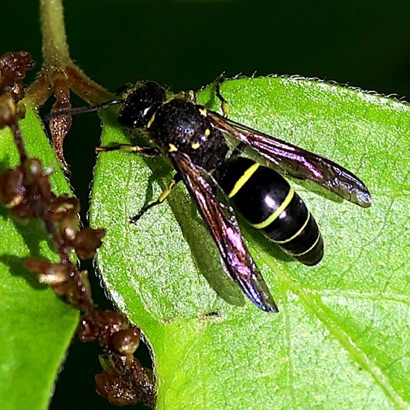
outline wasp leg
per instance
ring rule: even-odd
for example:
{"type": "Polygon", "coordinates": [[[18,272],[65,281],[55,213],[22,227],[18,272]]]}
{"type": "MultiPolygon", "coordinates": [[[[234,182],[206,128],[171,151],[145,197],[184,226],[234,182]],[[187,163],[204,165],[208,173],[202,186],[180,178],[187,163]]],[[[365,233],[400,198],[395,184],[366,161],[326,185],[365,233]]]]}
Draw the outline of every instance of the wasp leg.
{"type": "Polygon", "coordinates": [[[96,152],[103,152],[114,151],[118,150],[127,152],[136,153],[142,156],[147,157],[155,157],[159,155],[160,155],[160,150],[154,147],[143,147],[135,145],[125,144],[120,144],[118,145],[109,146],[103,147],[98,147],[96,148],[96,152]]]}
{"type": "Polygon", "coordinates": [[[221,85],[226,79],[225,72],[223,72],[215,81],[215,92],[217,97],[221,102],[221,106],[222,112],[224,117],[228,117],[229,111],[229,104],[227,100],[222,96],[220,89],[221,85]]]}
{"type": "Polygon", "coordinates": [[[178,172],[170,182],[168,186],[161,194],[157,200],[150,203],[146,205],[134,216],[130,218],[130,223],[136,223],[147,211],[153,207],[162,203],[166,200],[171,193],[176,184],[181,180],[181,178],[179,174],[178,172]]]}

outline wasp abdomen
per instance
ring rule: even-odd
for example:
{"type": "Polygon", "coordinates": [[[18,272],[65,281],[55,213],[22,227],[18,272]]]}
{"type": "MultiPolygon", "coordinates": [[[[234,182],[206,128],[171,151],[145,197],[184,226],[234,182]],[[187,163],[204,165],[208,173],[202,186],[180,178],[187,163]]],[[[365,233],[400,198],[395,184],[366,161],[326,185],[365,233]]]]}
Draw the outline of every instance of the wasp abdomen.
{"type": "Polygon", "coordinates": [[[227,162],[221,174],[220,181],[222,187],[240,214],[254,227],[261,230],[264,235],[276,243],[286,252],[305,265],[315,265],[322,259],[324,249],[322,237],[316,222],[303,201],[284,178],[272,169],[261,165],[247,158],[240,157],[227,162]]]}

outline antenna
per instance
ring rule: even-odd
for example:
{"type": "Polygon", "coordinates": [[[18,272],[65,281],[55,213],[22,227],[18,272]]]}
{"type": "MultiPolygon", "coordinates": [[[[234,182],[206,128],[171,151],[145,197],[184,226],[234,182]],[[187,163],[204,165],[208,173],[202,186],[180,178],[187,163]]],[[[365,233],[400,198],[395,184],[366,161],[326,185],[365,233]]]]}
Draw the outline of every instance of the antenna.
{"type": "Polygon", "coordinates": [[[110,107],[108,106],[119,104],[123,102],[123,100],[112,100],[96,105],[92,106],[76,107],[70,109],[55,111],[48,114],[45,118],[46,121],[48,121],[52,118],[58,117],[60,115],[69,114],[73,115],[87,113],[94,112],[100,109],[104,109],[110,107]]]}

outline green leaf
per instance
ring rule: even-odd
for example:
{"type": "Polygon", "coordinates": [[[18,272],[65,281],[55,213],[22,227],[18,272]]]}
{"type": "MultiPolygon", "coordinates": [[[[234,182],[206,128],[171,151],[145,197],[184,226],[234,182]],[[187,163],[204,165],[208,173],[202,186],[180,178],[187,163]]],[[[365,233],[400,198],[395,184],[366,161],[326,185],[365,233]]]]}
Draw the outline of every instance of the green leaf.
{"type": "MultiPolygon", "coordinates": [[[[410,283],[408,273],[410,246],[409,224],[410,192],[409,170],[410,156],[410,107],[402,102],[359,90],[298,78],[256,78],[225,81],[221,91],[230,104],[230,118],[334,160],[357,174],[368,186],[373,196],[373,207],[364,209],[336,197],[313,183],[292,181],[319,223],[325,243],[325,257],[318,267],[306,267],[288,258],[258,233],[242,224],[245,238],[281,310],[277,315],[261,312],[243,296],[222,271],[216,250],[183,186],[178,186],[166,203],[151,210],[134,226],[127,221],[149,200],[156,198],[172,176],[164,160],[144,160],[138,156],[117,151],[101,154],[96,168],[91,213],[92,225],[106,227],[107,235],[98,257],[98,265],[104,282],[113,300],[143,331],[153,350],[157,380],[159,409],[338,408],[408,408],[410,401],[409,373],[410,283]]],[[[109,117],[104,128],[103,145],[128,141],[115,124],[115,117],[109,117]]],[[[199,93],[200,102],[217,111],[220,104],[211,87],[199,93]]]]}
{"type": "MultiPolygon", "coordinates": [[[[10,219],[7,208],[1,207],[0,212],[0,330],[0,402],[3,409],[46,409],[54,389],[54,383],[78,322],[78,311],[66,304],[55,295],[49,287],[39,284],[34,274],[26,270],[23,265],[23,260],[29,256],[56,261],[57,257],[52,248],[52,244],[47,240],[48,236],[40,221],[34,220],[26,225],[22,225],[10,219]]],[[[70,192],[69,186],[57,163],[39,120],[32,110],[28,110],[26,118],[20,124],[25,143],[30,156],[41,158],[44,166],[54,165],[57,171],[51,176],[52,186],[57,194],[70,192]]],[[[7,130],[0,130],[0,163],[1,171],[18,165],[18,157],[11,133],[7,130]]]]}

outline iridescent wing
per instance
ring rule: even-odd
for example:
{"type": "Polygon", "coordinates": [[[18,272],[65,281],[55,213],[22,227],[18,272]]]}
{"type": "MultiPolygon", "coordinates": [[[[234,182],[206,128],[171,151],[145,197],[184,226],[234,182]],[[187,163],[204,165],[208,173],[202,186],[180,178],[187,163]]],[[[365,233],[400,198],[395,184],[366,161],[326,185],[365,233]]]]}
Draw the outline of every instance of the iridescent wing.
{"type": "Polygon", "coordinates": [[[222,203],[217,197],[215,193],[222,194],[221,189],[211,175],[195,166],[188,156],[178,151],[167,153],[176,170],[181,176],[190,194],[195,201],[199,211],[209,230],[218,248],[227,271],[232,278],[239,286],[247,297],[257,306],[266,312],[277,312],[278,309],[262,276],[247,249],[239,230],[236,218],[231,207],[222,203]]]}
{"type": "Polygon", "coordinates": [[[368,189],[362,181],[352,173],[343,167],[328,159],[276,138],[258,131],[226,118],[216,112],[208,111],[208,116],[214,126],[222,132],[230,135],[239,141],[249,146],[271,162],[279,167],[285,173],[301,179],[309,179],[347,200],[360,206],[366,208],[371,205],[371,196],[368,189]]]}

